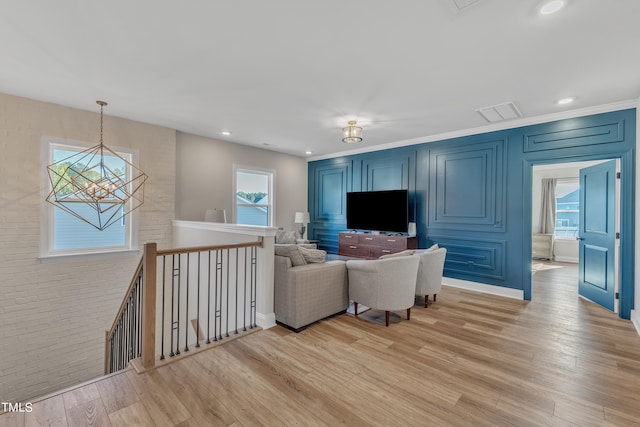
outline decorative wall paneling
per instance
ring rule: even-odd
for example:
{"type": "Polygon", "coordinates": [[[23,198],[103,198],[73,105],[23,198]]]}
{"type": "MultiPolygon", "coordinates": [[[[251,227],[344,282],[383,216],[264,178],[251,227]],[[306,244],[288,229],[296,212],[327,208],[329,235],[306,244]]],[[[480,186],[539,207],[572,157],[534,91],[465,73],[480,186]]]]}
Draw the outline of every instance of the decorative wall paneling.
{"type": "Polygon", "coordinates": [[[443,235],[430,235],[429,239],[432,244],[436,242],[439,246],[447,248],[447,256],[444,270],[446,275],[451,276],[456,273],[460,273],[487,279],[494,279],[503,280],[506,278],[505,271],[505,255],[506,241],[474,238],[471,242],[468,237],[453,238],[443,235]]]}
{"type": "Polygon", "coordinates": [[[448,249],[445,276],[522,290],[526,299],[531,299],[532,214],[531,209],[532,166],[541,164],[621,158],[621,186],[620,317],[628,318],[633,307],[634,277],[635,138],[636,110],[632,109],[576,118],[369,153],[309,162],[309,210],[316,213],[309,228],[325,248],[337,253],[337,234],[346,228],[346,212],[336,208],[338,200],[344,200],[347,191],[400,188],[406,184],[410,190],[411,214],[417,225],[419,247],[426,247],[435,241],[448,249]],[[346,176],[340,185],[330,185],[324,174],[341,167],[346,176]]]}
{"type": "Polygon", "coordinates": [[[461,146],[447,147],[431,150],[431,170],[429,208],[429,229],[444,228],[467,231],[504,232],[505,226],[503,219],[505,215],[504,196],[504,139],[461,146]]]}

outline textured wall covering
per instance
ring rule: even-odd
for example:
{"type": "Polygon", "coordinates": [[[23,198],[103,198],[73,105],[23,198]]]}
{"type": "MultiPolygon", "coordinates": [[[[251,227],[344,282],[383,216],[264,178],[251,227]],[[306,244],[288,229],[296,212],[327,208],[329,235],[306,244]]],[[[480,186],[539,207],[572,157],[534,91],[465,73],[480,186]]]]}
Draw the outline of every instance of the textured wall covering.
{"type": "MultiPolygon", "coordinates": [[[[0,401],[16,401],[38,396],[103,374],[104,332],[111,324],[141,254],[87,256],[70,259],[40,260],[41,173],[44,167],[41,163],[41,139],[46,136],[98,143],[99,137],[99,114],[0,94],[0,397],[0,401]]],[[[162,247],[170,246],[171,221],[174,217],[175,177],[175,130],[107,116],[108,109],[105,116],[104,139],[107,146],[139,150],[139,166],[149,175],[145,193],[145,203],[139,210],[138,242],[154,241],[162,247]]],[[[87,100],[89,109],[94,100],[87,100]]]]}

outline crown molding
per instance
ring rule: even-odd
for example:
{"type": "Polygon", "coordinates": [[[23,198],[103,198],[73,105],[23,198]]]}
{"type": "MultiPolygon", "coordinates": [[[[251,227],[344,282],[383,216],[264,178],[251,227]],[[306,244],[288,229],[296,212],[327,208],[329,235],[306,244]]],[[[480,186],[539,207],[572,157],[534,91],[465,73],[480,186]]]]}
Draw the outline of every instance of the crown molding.
{"type": "Polygon", "coordinates": [[[640,100],[636,99],[571,110],[538,116],[517,119],[504,122],[456,131],[382,144],[345,151],[343,151],[316,156],[307,157],[307,162],[365,153],[438,141],[491,132],[516,128],[555,121],[560,120],[634,108],[638,107],[640,100]]]}

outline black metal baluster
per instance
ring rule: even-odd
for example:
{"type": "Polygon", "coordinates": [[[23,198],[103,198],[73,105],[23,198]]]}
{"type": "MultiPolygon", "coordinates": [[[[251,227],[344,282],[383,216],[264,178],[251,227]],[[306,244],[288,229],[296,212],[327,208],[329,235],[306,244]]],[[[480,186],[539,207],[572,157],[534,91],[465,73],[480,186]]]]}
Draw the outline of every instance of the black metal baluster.
{"type": "Polygon", "coordinates": [[[161,314],[162,318],[161,327],[161,355],[160,360],[164,360],[165,356],[164,355],[164,350],[165,318],[165,287],[166,265],[166,254],[161,258],[163,259],[162,264],[162,297],[161,314]]]}
{"type": "Polygon", "coordinates": [[[170,352],[169,356],[172,357],[175,355],[173,348],[174,324],[175,326],[174,317],[174,313],[175,305],[174,307],[175,285],[175,259],[176,255],[174,254],[172,257],[172,277],[171,300],[171,341],[170,352]]]}
{"type": "Polygon", "coordinates": [[[179,337],[180,307],[181,283],[181,257],[178,253],[178,271],[173,274],[177,276],[178,283],[177,290],[177,306],[176,323],[175,327],[176,331],[176,350],[175,354],[178,355],[180,354],[179,345],[179,337]]]}
{"type": "Polygon", "coordinates": [[[246,324],[247,299],[247,248],[245,247],[243,251],[244,255],[244,270],[243,293],[243,331],[247,331],[246,324]]]}
{"type": "Polygon", "coordinates": [[[229,337],[229,314],[228,310],[229,304],[229,290],[230,280],[229,276],[230,268],[230,261],[229,257],[230,257],[229,249],[226,249],[227,254],[226,273],[226,296],[225,315],[226,323],[225,321],[226,333],[225,337],[229,337]]]}
{"type": "Polygon", "coordinates": [[[257,322],[256,321],[256,309],[257,287],[257,251],[256,247],[252,247],[252,269],[251,273],[252,299],[251,304],[253,321],[251,324],[251,328],[255,327],[257,322]]]}
{"type": "Polygon", "coordinates": [[[222,339],[221,328],[221,313],[218,307],[218,304],[222,305],[222,292],[220,292],[220,298],[218,302],[218,285],[220,285],[220,291],[222,288],[222,273],[223,253],[219,249],[216,253],[216,260],[215,301],[214,333],[215,337],[215,341],[222,339]]]}
{"type": "Polygon", "coordinates": [[[211,251],[208,251],[208,267],[207,284],[208,288],[207,293],[207,337],[206,344],[210,344],[210,302],[210,298],[211,276],[211,251]]]}
{"type": "Polygon", "coordinates": [[[185,290],[186,294],[185,313],[185,346],[184,351],[187,352],[189,351],[188,342],[188,334],[189,318],[188,314],[189,304],[189,291],[190,287],[189,274],[191,269],[190,260],[190,253],[187,253],[186,268],[186,283],[185,290]]]}
{"type": "Polygon", "coordinates": [[[142,331],[142,305],[144,289],[143,284],[143,279],[142,279],[144,271],[141,271],[141,281],[139,286],[138,301],[138,348],[137,357],[141,357],[141,353],[142,331]]]}
{"type": "Polygon", "coordinates": [[[197,299],[196,330],[196,348],[200,347],[199,340],[199,334],[200,320],[199,316],[200,306],[200,268],[201,256],[201,252],[198,252],[197,269],[198,267],[197,276],[197,299]]]}
{"type": "Polygon", "coordinates": [[[239,256],[239,248],[236,248],[235,265],[236,263],[235,274],[235,334],[238,334],[238,287],[239,289],[238,278],[239,256]]]}
{"type": "Polygon", "coordinates": [[[123,324],[123,346],[122,350],[123,354],[123,369],[126,364],[127,358],[127,353],[129,337],[128,330],[128,313],[129,309],[126,303],[124,309],[122,318],[123,324]]]}

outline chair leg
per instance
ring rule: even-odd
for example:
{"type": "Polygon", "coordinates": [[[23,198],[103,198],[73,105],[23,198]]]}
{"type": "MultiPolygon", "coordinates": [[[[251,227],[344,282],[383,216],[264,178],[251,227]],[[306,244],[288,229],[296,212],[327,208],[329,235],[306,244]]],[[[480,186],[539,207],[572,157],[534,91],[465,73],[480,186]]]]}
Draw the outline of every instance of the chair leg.
{"type": "Polygon", "coordinates": [[[407,320],[410,320],[410,316],[411,308],[408,308],[407,311],[407,320]]]}
{"type": "Polygon", "coordinates": [[[390,311],[385,311],[385,317],[386,325],[388,328],[390,321],[390,311]]]}
{"type": "Polygon", "coordinates": [[[436,295],[435,293],[433,298],[434,302],[436,302],[437,293],[436,295]]]}
{"type": "Polygon", "coordinates": [[[358,315],[358,303],[354,301],[354,314],[356,318],[358,315]]]}
{"type": "Polygon", "coordinates": [[[425,295],[425,303],[424,307],[427,308],[428,306],[429,295],[425,295]]]}

